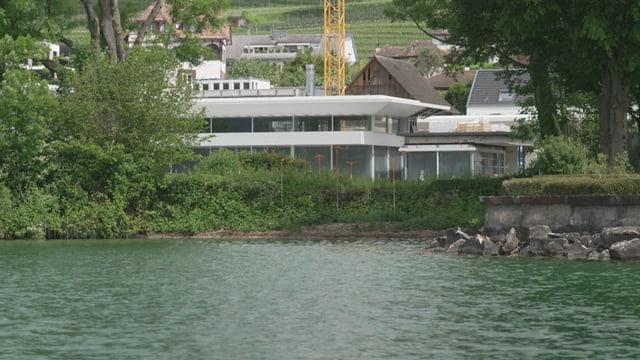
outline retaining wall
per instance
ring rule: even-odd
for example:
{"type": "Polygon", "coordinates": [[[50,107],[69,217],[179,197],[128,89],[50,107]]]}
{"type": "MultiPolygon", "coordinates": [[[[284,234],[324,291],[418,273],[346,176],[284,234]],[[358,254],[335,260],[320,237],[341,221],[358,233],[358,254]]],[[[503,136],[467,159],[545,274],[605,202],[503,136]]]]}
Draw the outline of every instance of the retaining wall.
{"type": "Polygon", "coordinates": [[[636,195],[613,196],[609,195],[573,195],[571,196],[514,196],[480,197],[481,202],[487,206],[485,224],[485,232],[490,233],[504,232],[512,228],[520,229],[538,225],[548,225],[553,231],[562,232],[599,232],[605,227],[628,226],[640,226],[640,196],[636,195]]]}

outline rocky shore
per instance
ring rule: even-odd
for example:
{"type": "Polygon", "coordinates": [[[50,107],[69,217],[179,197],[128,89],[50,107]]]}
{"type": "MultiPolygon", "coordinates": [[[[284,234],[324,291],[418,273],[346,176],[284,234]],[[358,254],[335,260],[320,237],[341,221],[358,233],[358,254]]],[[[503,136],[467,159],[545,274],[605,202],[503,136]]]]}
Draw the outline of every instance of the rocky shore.
{"type": "Polygon", "coordinates": [[[522,229],[519,231],[513,228],[506,233],[489,236],[482,234],[470,235],[458,228],[447,231],[446,235],[435,238],[429,245],[427,251],[433,253],[445,253],[451,255],[505,256],[541,257],[566,258],[572,260],[640,260],[640,227],[606,227],[599,233],[553,233],[548,225],[540,225],[522,229]]]}

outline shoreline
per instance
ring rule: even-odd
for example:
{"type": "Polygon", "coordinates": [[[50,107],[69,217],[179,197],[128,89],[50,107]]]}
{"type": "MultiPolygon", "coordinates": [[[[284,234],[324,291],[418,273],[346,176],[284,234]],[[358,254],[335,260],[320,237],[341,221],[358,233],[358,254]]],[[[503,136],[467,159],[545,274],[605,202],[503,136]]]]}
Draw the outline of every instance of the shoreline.
{"type": "Polygon", "coordinates": [[[305,227],[298,230],[245,231],[229,230],[217,230],[192,234],[170,233],[157,233],[142,235],[136,238],[147,239],[208,239],[231,240],[254,239],[299,240],[385,240],[429,242],[440,236],[446,235],[446,230],[410,230],[406,231],[386,230],[371,230],[367,228],[367,224],[330,224],[325,225],[305,227]]]}

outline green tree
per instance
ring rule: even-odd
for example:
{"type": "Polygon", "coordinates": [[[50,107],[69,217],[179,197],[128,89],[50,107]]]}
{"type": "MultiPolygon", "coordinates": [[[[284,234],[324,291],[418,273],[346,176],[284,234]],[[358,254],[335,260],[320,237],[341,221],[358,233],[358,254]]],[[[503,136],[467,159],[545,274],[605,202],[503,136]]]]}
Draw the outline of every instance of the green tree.
{"type": "Polygon", "coordinates": [[[62,115],[56,129],[59,133],[59,138],[70,138],[103,146],[121,145],[137,159],[147,162],[159,173],[166,171],[172,164],[188,158],[191,153],[189,147],[195,138],[191,135],[202,127],[203,120],[200,114],[193,114],[192,103],[193,87],[176,79],[178,62],[173,54],[166,49],[154,48],[152,49],[137,49],[122,63],[112,63],[105,59],[98,59],[85,65],[82,71],[65,85],[61,98],[62,115]]]}
{"type": "Polygon", "coordinates": [[[463,114],[466,114],[467,101],[470,93],[472,82],[459,82],[454,84],[450,87],[445,95],[445,100],[452,105],[463,114]]]}
{"type": "Polygon", "coordinates": [[[274,85],[280,83],[281,71],[280,67],[278,65],[270,63],[266,61],[243,59],[232,62],[226,77],[233,78],[252,77],[269,80],[274,85]]]}
{"type": "Polygon", "coordinates": [[[49,91],[47,83],[36,78],[35,73],[20,69],[8,70],[0,88],[0,153],[2,157],[0,164],[0,182],[8,186],[14,194],[24,196],[29,188],[39,184],[47,173],[47,163],[51,156],[51,150],[48,144],[50,133],[47,123],[53,118],[57,109],[57,99],[49,91]]]}
{"type": "Polygon", "coordinates": [[[387,12],[393,19],[412,19],[425,33],[437,36],[430,29],[444,28],[449,30],[448,42],[458,46],[461,54],[479,59],[496,56],[505,64],[523,68],[531,74],[530,92],[534,95],[536,109],[542,137],[559,134],[558,113],[558,92],[554,91],[554,85],[566,88],[561,92],[582,91],[591,92],[597,95],[600,131],[600,145],[609,162],[613,166],[616,158],[625,151],[626,116],[629,103],[629,90],[637,76],[640,59],[640,3],[634,0],[611,1],[605,0],[575,0],[562,2],[518,0],[511,1],[491,0],[477,2],[461,0],[394,0],[387,12]]]}
{"type": "Polygon", "coordinates": [[[435,47],[428,46],[419,49],[417,55],[416,59],[412,62],[413,64],[423,76],[430,77],[434,76],[441,70],[444,65],[444,57],[442,51],[435,47]]]}

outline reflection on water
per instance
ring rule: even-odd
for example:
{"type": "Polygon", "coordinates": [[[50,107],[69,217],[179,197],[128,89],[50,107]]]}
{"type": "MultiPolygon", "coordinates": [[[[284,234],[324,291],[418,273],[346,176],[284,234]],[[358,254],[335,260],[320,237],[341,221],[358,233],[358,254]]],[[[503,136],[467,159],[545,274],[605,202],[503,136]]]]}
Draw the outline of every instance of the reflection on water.
{"type": "Polygon", "coordinates": [[[508,359],[531,357],[585,358],[590,357],[639,358],[640,350],[640,263],[603,263],[548,260],[465,258],[425,255],[419,244],[374,242],[314,242],[165,240],[161,241],[29,242],[0,242],[0,359],[372,359],[477,358],[508,359]]]}

